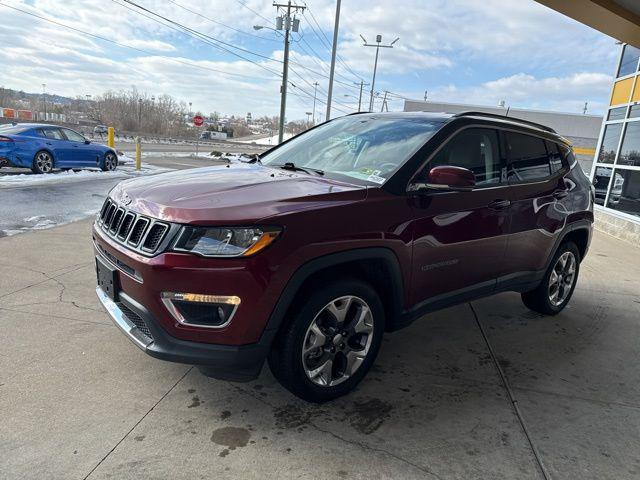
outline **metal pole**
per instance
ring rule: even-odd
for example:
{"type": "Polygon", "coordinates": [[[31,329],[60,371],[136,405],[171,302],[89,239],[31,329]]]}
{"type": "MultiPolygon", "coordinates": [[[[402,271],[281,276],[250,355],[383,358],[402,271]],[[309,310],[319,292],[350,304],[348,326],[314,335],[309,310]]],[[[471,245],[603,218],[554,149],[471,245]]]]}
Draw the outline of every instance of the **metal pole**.
{"type": "Polygon", "coordinates": [[[374,96],[375,82],[378,59],[379,51],[380,46],[378,41],[378,44],[376,48],[376,52],[374,65],[374,69],[373,73],[371,91],[370,100],[369,111],[372,112],[373,110],[374,96]]]}
{"type": "MultiPolygon", "coordinates": [[[[382,112],[384,111],[386,103],[387,93],[389,92],[385,91],[384,93],[384,97],[382,102],[381,111],[382,112]]],[[[388,112],[388,107],[387,110],[388,112]]]]}
{"type": "Polygon", "coordinates": [[[336,5],[336,14],[335,18],[333,39],[332,50],[332,54],[330,72],[329,80],[328,93],[326,116],[326,121],[330,120],[331,106],[333,86],[335,69],[335,65],[337,49],[337,45],[339,26],[339,21],[341,4],[341,0],[337,0],[336,5]]]}
{"type": "Polygon", "coordinates": [[[316,123],[315,116],[316,108],[316,104],[317,90],[318,82],[315,82],[314,85],[314,92],[313,111],[313,125],[317,124],[316,123]]]}
{"type": "Polygon", "coordinates": [[[284,139],[285,118],[286,108],[286,100],[288,77],[289,47],[290,22],[291,4],[291,0],[289,0],[287,7],[287,18],[285,19],[284,56],[282,81],[281,90],[281,101],[280,110],[278,143],[282,143],[284,139]]]}
{"type": "Polygon", "coordinates": [[[358,102],[358,112],[362,111],[361,110],[361,105],[363,90],[364,82],[365,81],[361,80],[360,85],[359,97],[358,102]]]}

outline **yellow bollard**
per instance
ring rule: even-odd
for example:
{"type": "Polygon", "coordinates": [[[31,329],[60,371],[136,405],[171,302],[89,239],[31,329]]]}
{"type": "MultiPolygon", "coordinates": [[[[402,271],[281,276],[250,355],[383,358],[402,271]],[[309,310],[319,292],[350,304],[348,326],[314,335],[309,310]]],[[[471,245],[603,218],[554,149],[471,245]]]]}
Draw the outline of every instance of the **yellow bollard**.
{"type": "Polygon", "coordinates": [[[136,147],[135,160],[136,170],[140,170],[141,168],[141,144],[140,137],[136,137],[136,147]]]}
{"type": "Polygon", "coordinates": [[[108,145],[110,148],[114,148],[115,144],[114,143],[114,135],[115,131],[114,127],[108,127],[108,145]]]}

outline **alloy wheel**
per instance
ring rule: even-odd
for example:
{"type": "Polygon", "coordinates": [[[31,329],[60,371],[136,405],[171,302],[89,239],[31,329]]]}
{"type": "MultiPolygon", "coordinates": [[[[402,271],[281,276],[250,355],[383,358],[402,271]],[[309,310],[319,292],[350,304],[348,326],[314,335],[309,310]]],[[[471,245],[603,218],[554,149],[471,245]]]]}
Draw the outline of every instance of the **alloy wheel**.
{"type": "Polygon", "coordinates": [[[110,171],[111,171],[115,170],[117,163],[115,158],[113,154],[107,154],[105,157],[105,170],[110,171]]]}
{"type": "Polygon", "coordinates": [[[36,164],[40,172],[45,173],[50,173],[53,169],[53,161],[51,156],[46,152],[39,152],[36,157],[36,164]]]}
{"type": "Polygon", "coordinates": [[[356,373],[366,358],[372,344],[374,329],[374,319],[369,305],[359,297],[353,296],[343,296],[333,300],[323,307],[313,320],[307,330],[304,339],[302,351],[302,360],[305,374],[314,384],[325,387],[335,386],[345,381],[356,373]]]}
{"type": "Polygon", "coordinates": [[[565,301],[569,295],[576,279],[576,258],[572,252],[567,251],[560,256],[554,266],[549,279],[548,292],[549,300],[552,305],[556,307],[561,305],[565,301]]]}

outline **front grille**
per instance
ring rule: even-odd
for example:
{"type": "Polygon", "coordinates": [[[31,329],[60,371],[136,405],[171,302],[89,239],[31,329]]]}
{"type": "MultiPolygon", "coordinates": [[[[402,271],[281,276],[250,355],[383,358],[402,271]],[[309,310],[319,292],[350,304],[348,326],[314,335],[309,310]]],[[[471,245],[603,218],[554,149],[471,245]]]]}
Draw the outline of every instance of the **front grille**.
{"type": "Polygon", "coordinates": [[[123,315],[127,317],[127,319],[137,327],[139,331],[151,341],[153,341],[153,335],[144,321],[141,317],[123,303],[121,302],[116,302],[118,308],[122,311],[123,315]]]}
{"type": "Polygon", "coordinates": [[[165,223],[129,210],[125,206],[120,206],[108,197],[101,209],[97,222],[108,236],[131,249],[147,254],[151,254],[158,251],[170,232],[176,233],[179,226],[165,223]]]}
{"type": "Polygon", "coordinates": [[[160,243],[164,236],[168,228],[166,225],[157,223],[150,228],[149,232],[146,237],[145,241],[142,248],[148,251],[154,251],[160,243]]]}

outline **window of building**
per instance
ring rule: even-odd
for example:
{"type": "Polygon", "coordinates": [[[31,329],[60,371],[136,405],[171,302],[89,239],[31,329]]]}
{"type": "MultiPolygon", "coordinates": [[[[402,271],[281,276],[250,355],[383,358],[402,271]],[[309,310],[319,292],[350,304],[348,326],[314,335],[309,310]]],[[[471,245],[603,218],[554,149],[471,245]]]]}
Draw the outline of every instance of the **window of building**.
{"type": "Polygon", "coordinates": [[[439,151],[428,164],[426,174],[433,167],[445,165],[462,167],[470,170],[474,173],[477,186],[500,184],[502,167],[499,152],[497,131],[489,129],[472,128],[462,131],[439,151]]]}
{"type": "Polygon", "coordinates": [[[640,117],[640,105],[632,105],[630,109],[629,116],[629,118],[636,118],[640,117]]]}
{"type": "Polygon", "coordinates": [[[626,114],[626,107],[616,107],[618,108],[613,108],[609,110],[609,113],[607,119],[608,121],[624,119],[626,114]]]}
{"type": "Polygon", "coordinates": [[[640,166],[640,122],[629,122],[626,127],[618,160],[618,165],[623,165],[640,166]]]}
{"type": "Polygon", "coordinates": [[[610,181],[612,175],[613,169],[608,167],[602,167],[598,166],[595,170],[594,176],[592,181],[595,191],[595,202],[600,205],[604,205],[607,192],[610,181]]]}
{"type": "Polygon", "coordinates": [[[640,49],[630,45],[625,45],[620,66],[617,77],[628,75],[637,72],[638,63],[640,58],[640,49]]]}
{"type": "Polygon", "coordinates": [[[617,124],[610,124],[606,126],[598,158],[598,162],[603,163],[613,163],[616,155],[619,141],[623,127],[622,122],[617,124]]]}
{"type": "Polygon", "coordinates": [[[630,170],[616,169],[613,178],[613,182],[609,196],[607,207],[635,216],[640,217],[640,171],[630,170]]]}
{"type": "Polygon", "coordinates": [[[540,138],[529,135],[511,132],[507,132],[506,135],[509,160],[509,165],[508,174],[511,181],[529,181],[545,179],[551,175],[549,163],[549,159],[544,140],[540,138]]]}

